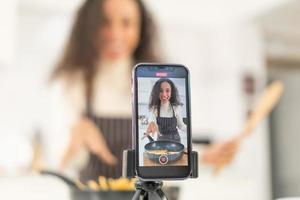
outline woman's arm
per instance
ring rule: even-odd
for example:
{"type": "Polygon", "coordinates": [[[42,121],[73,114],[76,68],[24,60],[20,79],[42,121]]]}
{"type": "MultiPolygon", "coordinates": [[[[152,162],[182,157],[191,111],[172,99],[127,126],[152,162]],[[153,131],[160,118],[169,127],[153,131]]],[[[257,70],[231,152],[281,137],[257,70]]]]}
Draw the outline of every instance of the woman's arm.
{"type": "Polygon", "coordinates": [[[183,119],[181,115],[181,110],[179,106],[175,107],[174,108],[175,114],[177,121],[177,125],[180,130],[186,132],[187,127],[186,126],[186,125],[183,121],[183,119]]]}
{"type": "Polygon", "coordinates": [[[85,106],[84,89],[81,81],[76,81],[73,85],[67,84],[66,80],[58,80],[51,85],[52,98],[53,105],[50,107],[53,115],[49,121],[51,121],[48,139],[51,135],[52,140],[47,141],[49,146],[54,146],[50,144],[56,143],[56,147],[48,150],[52,152],[57,152],[55,158],[56,161],[55,166],[60,168],[62,170],[71,168],[75,170],[79,170],[72,165],[78,161],[80,153],[81,153],[85,150],[93,153],[109,164],[115,163],[115,159],[108,148],[101,132],[95,124],[86,117],[82,116],[83,111],[85,106]]]}
{"type": "Polygon", "coordinates": [[[225,166],[230,164],[235,157],[239,150],[240,145],[239,141],[234,138],[232,139],[231,139],[213,144],[212,144],[206,148],[201,157],[201,162],[207,165],[209,165],[213,167],[214,171],[215,174],[219,173],[225,166]]]}
{"type": "Polygon", "coordinates": [[[149,123],[154,123],[156,126],[157,122],[156,119],[157,113],[156,109],[151,109],[149,113],[148,123],[151,124],[149,123]]]}
{"type": "Polygon", "coordinates": [[[107,164],[114,165],[117,161],[114,155],[110,151],[103,136],[101,132],[96,125],[92,121],[85,117],[81,117],[74,125],[71,130],[71,138],[68,146],[61,161],[60,165],[60,169],[64,169],[71,159],[78,154],[79,151],[85,148],[92,153],[96,155],[107,164]]]}
{"type": "Polygon", "coordinates": [[[154,133],[158,133],[159,135],[159,130],[158,128],[156,119],[157,113],[156,109],[151,109],[149,115],[149,119],[148,123],[149,121],[148,125],[145,135],[146,136],[150,134],[152,134],[153,137],[154,133]]]}
{"type": "MultiPolygon", "coordinates": [[[[44,165],[52,169],[57,169],[62,158],[67,145],[70,139],[70,130],[72,126],[77,121],[78,121],[82,112],[83,106],[82,104],[83,100],[81,93],[81,86],[79,82],[75,82],[70,88],[66,81],[67,80],[59,79],[52,82],[46,87],[45,94],[48,98],[44,98],[45,100],[43,108],[45,112],[42,118],[42,140],[43,144],[42,149],[43,154],[42,156],[44,165]]],[[[76,167],[70,166],[72,171],[77,171],[77,165],[76,167]]]]}

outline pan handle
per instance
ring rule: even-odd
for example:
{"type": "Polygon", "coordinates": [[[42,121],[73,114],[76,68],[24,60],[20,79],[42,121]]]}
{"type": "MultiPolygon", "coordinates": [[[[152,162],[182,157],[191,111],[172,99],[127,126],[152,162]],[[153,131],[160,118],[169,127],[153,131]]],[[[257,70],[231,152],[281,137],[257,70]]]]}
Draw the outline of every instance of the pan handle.
{"type": "Polygon", "coordinates": [[[155,140],[149,135],[147,135],[147,139],[148,138],[150,142],[154,142],[155,140]]]}
{"type": "Polygon", "coordinates": [[[75,182],[69,178],[57,172],[50,171],[46,170],[42,170],[41,172],[40,170],[40,174],[44,175],[48,175],[56,177],[66,183],[69,186],[78,188],[77,187],[77,186],[75,182]]]}

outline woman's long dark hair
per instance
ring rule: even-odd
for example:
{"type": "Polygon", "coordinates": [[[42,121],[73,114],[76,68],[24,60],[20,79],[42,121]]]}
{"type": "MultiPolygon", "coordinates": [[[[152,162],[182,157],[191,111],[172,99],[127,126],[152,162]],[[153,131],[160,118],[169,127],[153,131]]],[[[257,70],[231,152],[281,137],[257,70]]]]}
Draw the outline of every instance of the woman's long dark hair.
{"type": "Polygon", "coordinates": [[[170,84],[171,88],[171,96],[169,101],[172,106],[178,106],[183,104],[180,102],[179,93],[177,88],[173,82],[169,79],[165,78],[161,78],[155,83],[152,89],[150,97],[149,106],[148,105],[149,110],[156,109],[160,106],[160,97],[161,84],[164,82],[166,82],[170,84]]]}
{"type": "MultiPolygon", "coordinates": [[[[51,80],[58,78],[65,78],[69,81],[73,80],[74,75],[80,74],[82,77],[84,82],[86,99],[91,99],[93,92],[93,82],[96,70],[96,61],[99,61],[99,44],[97,41],[97,33],[103,17],[101,10],[104,0],[86,0],[77,13],[73,27],[62,58],[61,59],[54,70],[51,76],[51,80]]],[[[150,16],[141,0],[134,0],[137,4],[140,12],[141,22],[140,41],[133,55],[134,62],[153,62],[158,61],[154,52],[154,46],[153,41],[155,38],[155,28],[150,16]]]]}

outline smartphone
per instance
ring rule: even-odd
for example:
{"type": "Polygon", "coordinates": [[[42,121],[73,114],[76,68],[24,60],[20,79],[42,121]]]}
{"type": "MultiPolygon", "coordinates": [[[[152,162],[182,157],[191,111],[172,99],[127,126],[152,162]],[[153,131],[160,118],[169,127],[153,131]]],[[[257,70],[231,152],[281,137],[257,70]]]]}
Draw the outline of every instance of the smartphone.
{"type": "Polygon", "coordinates": [[[132,86],[133,104],[133,146],[135,150],[136,175],[140,178],[145,180],[166,179],[185,179],[191,174],[191,154],[192,150],[191,143],[191,123],[190,102],[189,69],[183,65],[177,64],[160,64],[142,63],[136,65],[133,70],[132,77],[133,82],[132,86]]]}

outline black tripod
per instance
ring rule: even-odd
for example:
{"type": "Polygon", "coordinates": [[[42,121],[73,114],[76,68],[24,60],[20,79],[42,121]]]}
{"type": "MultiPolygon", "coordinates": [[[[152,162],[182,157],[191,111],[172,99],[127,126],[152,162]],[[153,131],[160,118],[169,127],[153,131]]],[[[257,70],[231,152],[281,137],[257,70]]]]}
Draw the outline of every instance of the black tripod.
{"type": "MultiPolygon", "coordinates": [[[[132,199],[133,200],[167,200],[167,198],[162,190],[163,181],[143,181],[139,179],[135,182],[136,191],[132,199]]],[[[135,171],[135,159],[134,150],[127,150],[123,151],[123,172],[122,170],[123,177],[131,178],[136,176],[135,171]]],[[[198,176],[198,156],[197,152],[192,151],[192,171],[190,177],[191,178],[197,178],[198,176]]]]}
{"type": "Polygon", "coordinates": [[[161,188],[163,184],[162,181],[146,181],[146,182],[139,180],[138,179],[135,185],[136,189],[136,191],[132,199],[133,200],[167,200],[167,198],[161,188]]]}

